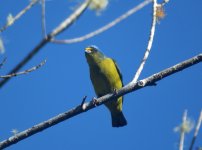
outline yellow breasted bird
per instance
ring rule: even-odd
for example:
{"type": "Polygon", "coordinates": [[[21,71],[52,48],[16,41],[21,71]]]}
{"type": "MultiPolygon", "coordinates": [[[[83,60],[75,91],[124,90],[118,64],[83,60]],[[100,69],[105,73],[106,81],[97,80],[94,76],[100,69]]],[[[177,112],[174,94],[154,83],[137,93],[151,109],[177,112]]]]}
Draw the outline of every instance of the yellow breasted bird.
{"type": "MultiPolygon", "coordinates": [[[[110,58],[105,56],[104,54],[100,52],[96,46],[90,46],[86,48],[85,49],[85,54],[89,67],[90,73],[90,77],[96,93],[97,97],[100,97],[109,93],[111,93],[123,87],[122,79],[122,76],[118,67],[116,63],[113,59],[110,58]]],[[[123,97],[120,97],[116,100],[105,103],[105,105],[109,110],[111,112],[112,124],[113,127],[121,127],[127,125],[127,122],[122,112],[123,97]]]]}

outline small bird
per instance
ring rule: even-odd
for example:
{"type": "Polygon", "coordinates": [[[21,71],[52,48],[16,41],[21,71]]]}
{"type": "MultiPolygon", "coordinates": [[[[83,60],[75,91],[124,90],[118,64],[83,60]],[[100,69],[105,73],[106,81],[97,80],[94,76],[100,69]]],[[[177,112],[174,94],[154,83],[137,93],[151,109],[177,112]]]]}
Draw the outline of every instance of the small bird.
{"type": "MultiPolygon", "coordinates": [[[[109,93],[111,93],[123,87],[122,76],[118,67],[115,61],[112,59],[106,56],[102,53],[99,50],[96,46],[90,46],[86,48],[85,49],[85,54],[89,67],[90,73],[90,77],[97,97],[100,97],[109,93]]],[[[127,125],[127,122],[122,112],[123,97],[120,97],[115,100],[116,101],[112,101],[105,103],[105,105],[109,110],[111,112],[112,126],[113,127],[121,127],[127,125]]]]}

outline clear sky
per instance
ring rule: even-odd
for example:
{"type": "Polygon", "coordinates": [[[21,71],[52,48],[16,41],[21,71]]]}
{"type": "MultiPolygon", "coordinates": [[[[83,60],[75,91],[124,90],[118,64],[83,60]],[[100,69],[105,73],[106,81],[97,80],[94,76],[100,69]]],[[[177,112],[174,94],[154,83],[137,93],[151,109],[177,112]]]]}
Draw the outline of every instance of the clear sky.
{"type": "MultiPolygon", "coordinates": [[[[88,96],[88,102],[95,94],[90,80],[88,66],[85,59],[84,52],[84,48],[89,45],[97,45],[102,51],[106,55],[115,59],[119,66],[123,75],[124,84],[127,84],[132,78],[137,69],[145,51],[148,39],[152,14],[152,5],[150,4],[138,12],[111,29],[95,37],[80,43],[65,45],[60,45],[51,43],[47,45],[27,64],[22,69],[27,69],[40,63],[42,60],[47,59],[47,63],[40,69],[27,75],[15,77],[6,84],[0,91],[0,114],[1,118],[0,127],[0,140],[4,140],[12,135],[11,130],[16,129],[22,131],[32,126],[48,119],[71,108],[80,104],[83,96],[88,96]]],[[[8,150],[41,150],[48,149],[53,150],[57,149],[62,150],[70,149],[78,150],[82,149],[95,150],[109,150],[132,150],[137,149],[146,150],[151,149],[162,150],[174,150],[178,149],[179,134],[174,132],[173,129],[180,124],[183,112],[187,108],[190,119],[196,122],[202,106],[202,99],[201,95],[202,83],[202,64],[198,64],[194,66],[160,81],[156,87],[147,87],[138,91],[129,94],[124,97],[124,102],[123,111],[128,123],[127,127],[119,128],[112,128],[110,115],[107,109],[103,106],[94,109],[59,124],[18,143],[8,148],[8,150]]],[[[202,27],[202,0],[171,1],[165,6],[166,16],[157,26],[151,53],[140,78],[142,79],[182,61],[201,53],[202,49],[201,43],[202,27]]],[[[11,27],[0,35],[4,41],[6,52],[0,55],[0,60],[7,56],[7,61],[5,65],[1,70],[0,75],[5,74],[17,64],[39,42],[42,37],[41,22],[41,8],[39,4],[35,6],[11,27]]],[[[132,1],[130,0],[111,0],[107,9],[98,17],[94,11],[87,10],[69,29],[57,37],[61,39],[77,37],[90,32],[104,25],[117,17],[129,9],[141,2],[141,0],[132,1]]],[[[55,27],[78,6],[78,3],[65,0],[47,0],[46,7],[46,14],[47,32],[49,32],[55,27]]],[[[4,24],[9,13],[16,14],[29,3],[29,0],[20,1],[6,0],[0,0],[0,27],[4,24]]],[[[188,149],[193,131],[185,137],[185,148],[188,149]]],[[[202,146],[202,131],[200,131],[196,146],[202,146]]]]}

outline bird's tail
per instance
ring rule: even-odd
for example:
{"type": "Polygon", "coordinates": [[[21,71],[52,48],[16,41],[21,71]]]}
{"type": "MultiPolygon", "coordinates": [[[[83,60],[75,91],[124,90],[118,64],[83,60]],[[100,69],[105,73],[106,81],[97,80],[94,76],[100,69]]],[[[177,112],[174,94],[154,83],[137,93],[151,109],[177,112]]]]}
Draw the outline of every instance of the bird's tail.
{"type": "Polygon", "coordinates": [[[112,123],[112,127],[121,127],[127,125],[127,121],[124,116],[122,112],[122,111],[118,112],[111,112],[112,123]]]}

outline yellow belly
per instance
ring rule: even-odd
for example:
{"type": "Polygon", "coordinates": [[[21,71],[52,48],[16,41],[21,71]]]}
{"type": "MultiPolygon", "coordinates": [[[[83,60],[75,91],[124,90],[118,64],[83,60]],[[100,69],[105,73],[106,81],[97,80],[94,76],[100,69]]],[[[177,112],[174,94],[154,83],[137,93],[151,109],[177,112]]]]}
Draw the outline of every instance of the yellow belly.
{"type": "MultiPolygon", "coordinates": [[[[107,58],[103,60],[96,66],[91,66],[90,71],[90,76],[96,93],[98,97],[99,97],[112,92],[116,89],[116,90],[120,89],[123,85],[122,84],[121,78],[114,63],[112,59],[108,58],[107,58]]],[[[122,97],[121,97],[116,101],[106,103],[106,105],[111,111],[115,110],[115,111],[119,110],[120,112],[122,109],[122,97]]]]}

